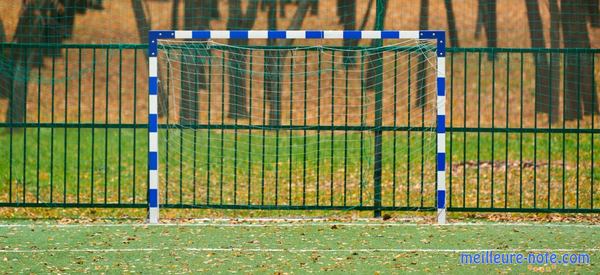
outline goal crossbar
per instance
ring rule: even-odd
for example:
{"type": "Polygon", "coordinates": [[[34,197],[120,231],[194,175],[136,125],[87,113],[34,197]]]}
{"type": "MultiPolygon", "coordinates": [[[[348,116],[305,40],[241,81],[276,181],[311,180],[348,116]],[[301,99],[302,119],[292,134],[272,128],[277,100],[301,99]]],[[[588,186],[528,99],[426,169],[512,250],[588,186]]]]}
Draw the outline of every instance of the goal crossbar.
{"type": "Polygon", "coordinates": [[[149,34],[149,45],[148,49],[149,69],[148,135],[149,146],[148,151],[148,223],[158,223],[159,217],[159,190],[158,129],[158,40],[167,39],[179,40],[234,39],[365,39],[404,39],[431,40],[435,42],[436,48],[436,92],[437,96],[436,105],[436,124],[435,131],[437,136],[436,155],[436,193],[437,223],[446,224],[445,148],[445,63],[446,49],[445,32],[437,30],[405,31],[393,30],[369,31],[341,30],[151,30],[149,34]]]}

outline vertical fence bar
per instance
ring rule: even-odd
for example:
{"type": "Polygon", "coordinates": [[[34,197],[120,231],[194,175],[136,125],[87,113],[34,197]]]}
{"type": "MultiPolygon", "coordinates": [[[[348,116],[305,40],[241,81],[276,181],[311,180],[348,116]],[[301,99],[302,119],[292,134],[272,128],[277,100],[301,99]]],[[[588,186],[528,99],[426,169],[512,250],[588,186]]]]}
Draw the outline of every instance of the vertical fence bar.
{"type": "Polygon", "coordinates": [[[510,53],[507,53],[506,74],[506,103],[505,132],[505,165],[504,188],[504,208],[508,208],[508,174],[509,166],[508,162],[509,156],[508,157],[509,145],[509,114],[510,114],[509,110],[510,104],[509,106],[510,98],[510,53]]]}
{"type": "MultiPolygon", "coordinates": [[[[251,182],[252,174],[252,126],[248,130],[248,164],[247,195],[247,204],[251,206],[251,186],[252,180],[251,182]]],[[[249,103],[248,101],[249,110],[248,115],[249,125],[252,125],[252,110],[253,104],[252,100],[253,90],[253,54],[250,54],[249,61],[249,103]]]]}
{"type": "Polygon", "coordinates": [[[64,69],[65,76],[64,105],[64,120],[65,126],[63,130],[63,160],[63,204],[66,204],[67,200],[67,157],[68,153],[67,138],[68,130],[66,126],[68,117],[67,118],[68,110],[68,83],[69,79],[68,72],[69,65],[68,60],[69,50],[65,48],[65,53],[64,60],[65,58],[64,69]]]}
{"type": "MultiPolygon", "coordinates": [[[[41,74],[43,62],[38,62],[37,89],[37,143],[36,150],[37,148],[36,157],[36,203],[39,203],[40,187],[40,153],[41,145],[40,141],[41,129],[41,74]]],[[[41,49],[39,49],[39,54],[41,54],[41,49]]]]}
{"type": "Polygon", "coordinates": [[[293,152],[293,133],[292,129],[293,123],[293,100],[294,76],[293,78],[295,56],[294,51],[290,51],[291,58],[290,59],[290,87],[289,106],[289,124],[290,128],[289,133],[289,139],[288,144],[289,148],[289,156],[288,179],[288,205],[292,206],[292,172],[293,156],[292,158],[293,152]]]}
{"type": "Polygon", "coordinates": [[[95,128],[96,130],[95,123],[95,109],[96,103],[95,105],[96,85],[96,51],[95,47],[92,51],[92,90],[91,88],[92,96],[92,123],[93,127],[91,130],[91,155],[90,178],[90,203],[94,203],[94,178],[95,168],[94,170],[95,164],[95,128]]]}
{"type": "Polygon", "coordinates": [[[308,80],[308,51],[304,50],[304,77],[303,81],[304,87],[304,93],[303,104],[304,102],[303,111],[304,109],[303,116],[303,128],[304,126],[303,135],[303,173],[302,186],[303,184],[302,205],[305,206],[306,204],[306,175],[307,153],[307,132],[306,128],[307,124],[307,102],[308,80]]]}
{"type": "Polygon", "coordinates": [[[335,96],[335,51],[331,50],[331,61],[332,65],[331,72],[331,125],[332,129],[330,133],[330,139],[331,144],[330,151],[330,205],[333,206],[334,202],[333,196],[334,194],[334,129],[334,122],[335,118],[334,114],[335,114],[334,110],[335,96]]]}
{"type": "Polygon", "coordinates": [[[122,50],[123,49],[119,48],[119,54],[118,85],[118,104],[119,108],[118,115],[118,150],[117,173],[117,182],[118,194],[117,203],[121,205],[121,179],[122,175],[121,171],[122,153],[122,50]]]}
{"type": "MultiPolygon", "coordinates": [[[[137,164],[136,158],[137,132],[137,128],[133,128],[132,152],[133,169],[132,174],[132,203],[135,204],[136,202],[136,174],[137,168],[136,170],[137,164]]],[[[137,49],[132,50],[134,54],[133,69],[133,125],[137,125],[137,59],[138,53],[137,49]]]]}
{"type": "MultiPolygon", "coordinates": [[[[54,202],[53,201],[54,181],[54,127],[51,127],[50,142],[50,199],[50,203],[54,202]]],[[[51,99],[51,123],[54,124],[54,120],[55,86],[55,70],[56,56],[52,54],[52,69],[51,90],[52,94],[51,99]]]]}
{"type": "MultiPolygon", "coordinates": [[[[383,90],[383,83],[382,85],[383,77],[383,60],[382,62],[383,53],[378,52],[373,54],[376,56],[374,65],[376,69],[375,76],[375,117],[374,124],[375,128],[374,133],[374,173],[373,177],[374,183],[374,218],[381,218],[382,194],[382,188],[381,184],[382,172],[382,128],[383,90]]],[[[378,46],[383,45],[379,39],[378,46]]]]}
{"type": "MultiPolygon", "coordinates": [[[[23,108],[23,124],[22,128],[23,136],[23,155],[22,176],[22,202],[26,204],[26,185],[27,179],[26,175],[27,165],[27,132],[28,128],[27,123],[27,94],[29,78],[29,62],[25,62],[25,73],[23,77],[23,89],[22,93],[23,99],[22,98],[23,104],[20,108],[23,108]]],[[[25,50],[25,56],[29,56],[29,50],[27,47],[25,50]]]]}
{"type": "Polygon", "coordinates": [[[109,57],[110,49],[107,48],[105,58],[105,77],[106,81],[105,86],[105,113],[104,136],[104,204],[108,203],[107,198],[108,200],[108,139],[108,134],[109,112],[109,83],[110,85],[109,76],[109,57]]]}
{"type": "Polygon", "coordinates": [[[77,113],[78,119],[77,118],[78,123],[77,128],[77,196],[76,200],[79,205],[80,202],[80,181],[81,175],[80,177],[81,154],[81,95],[82,89],[81,91],[82,69],[82,49],[79,49],[78,54],[78,109],[77,113]]]}
{"type": "Polygon", "coordinates": [[[397,61],[398,57],[397,56],[398,52],[394,50],[394,71],[393,80],[394,84],[393,89],[393,125],[394,129],[393,134],[393,150],[392,148],[393,156],[392,164],[393,168],[392,171],[393,175],[392,184],[392,206],[395,207],[396,205],[396,198],[397,174],[396,176],[397,154],[397,61]]]}

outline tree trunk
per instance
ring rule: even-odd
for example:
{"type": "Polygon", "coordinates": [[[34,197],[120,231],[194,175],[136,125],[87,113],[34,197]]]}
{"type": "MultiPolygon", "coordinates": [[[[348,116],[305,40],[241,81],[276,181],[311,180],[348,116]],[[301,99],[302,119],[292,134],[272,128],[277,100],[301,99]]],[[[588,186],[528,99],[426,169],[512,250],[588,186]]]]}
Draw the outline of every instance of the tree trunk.
{"type": "Polygon", "coordinates": [[[457,32],[455,18],[454,12],[452,4],[452,0],[445,0],[446,13],[448,25],[450,40],[452,48],[453,47],[459,47],[458,33],[457,32]]]}
{"type": "Polygon", "coordinates": [[[209,0],[207,7],[210,11],[210,19],[212,19],[216,20],[220,19],[220,13],[218,7],[218,0],[209,0]]]}
{"type": "MultiPolygon", "coordinates": [[[[535,107],[536,113],[546,113],[551,114],[552,118],[557,118],[558,112],[557,104],[559,99],[552,96],[552,88],[549,83],[549,65],[547,55],[546,53],[534,53],[535,71],[535,107]]],[[[544,35],[544,29],[537,0],[525,0],[526,4],[530,38],[532,48],[545,48],[546,46],[544,35]]]]}
{"type": "Polygon", "coordinates": [[[589,13],[591,24],[592,27],[596,28],[600,27],[600,2],[597,0],[588,0],[589,4],[588,5],[589,9],[589,13]]]}
{"type": "MultiPolygon", "coordinates": [[[[12,72],[11,65],[12,62],[5,55],[5,53],[2,48],[0,51],[0,98],[8,98],[9,94],[8,87],[10,87],[10,73],[12,72]]],[[[2,20],[0,17],[0,43],[6,42],[6,36],[2,20]]]]}
{"type": "Polygon", "coordinates": [[[174,30],[178,30],[179,28],[179,9],[180,1],[178,0],[173,0],[171,14],[171,29],[174,30]]]}
{"type": "MultiPolygon", "coordinates": [[[[382,52],[378,52],[369,55],[367,59],[367,67],[365,84],[367,89],[371,91],[373,90],[377,84],[377,80],[379,79],[377,75],[377,70],[378,64],[381,64],[382,60],[382,52]]],[[[386,0],[376,0],[378,1],[382,1],[383,10],[381,14],[376,15],[382,17],[379,19],[381,24],[379,27],[376,23],[375,30],[384,30],[384,24],[387,11],[388,1],[386,0]]],[[[371,40],[371,46],[373,47],[377,46],[380,40],[371,40]]],[[[376,21],[378,20],[376,17],[376,21]]]]}
{"type": "MultiPolygon", "coordinates": [[[[344,30],[354,30],[356,27],[356,0],[338,0],[338,14],[344,30]]],[[[355,64],[355,52],[351,51],[344,51],[343,54],[344,65],[349,66],[355,64]]],[[[356,46],[357,42],[359,41],[355,40],[344,39],[342,44],[346,47],[356,46]]]]}
{"type": "Polygon", "coordinates": [[[477,10],[476,25],[474,33],[474,37],[477,39],[479,39],[481,35],[482,30],[484,25],[484,11],[483,4],[482,0],[479,0],[477,6],[477,10]]]}
{"type": "MultiPolygon", "coordinates": [[[[246,57],[248,50],[232,48],[228,56],[229,102],[229,108],[228,117],[233,119],[238,118],[246,118],[248,113],[247,106],[247,93],[246,89],[247,75],[247,70],[246,57]]],[[[229,16],[227,24],[227,28],[231,30],[251,29],[256,21],[258,1],[250,1],[244,13],[242,9],[240,0],[230,0],[228,4],[229,12],[229,16]]],[[[230,45],[245,46],[249,43],[247,40],[230,39],[229,41],[230,45]]]]}
{"type": "MultiPolygon", "coordinates": [[[[584,115],[598,113],[597,92],[592,89],[594,80],[593,75],[592,56],[588,53],[567,53],[565,56],[566,69],[565,84],[566,88],[564,101],[565,107],[564,120],[580,119],[584,115]]],[[[591,44],[587,27],[587,21],[585,16],[580,16],[586,12],[584,4],[584,0],[561,0],[561,18],[564,43],[566,48],[590,48],[591,44]]]]}
{"type": "MultiPolygon", "coordinates": [[[[7,84],[4,89],[9,102],[7,112],[6,121],[13,123],[19,123],[25,121],[28,79],[27,78],[29,71],[29,63],[41,58],[40,50],[36,55],[30,50],[22,48],[16,48],[10,50],[7,56],[9,60],[8,69],[4,77],[7,84]]],[[[21,8],[18,22],[13,41],[17,43],[41,43],[45,38],[45,25],[43,24],[48,18],[44,17],[44,13],[39,10],[48,4],[44,2],[39,2],[25,1],[21,8]]]]}
{"type": "MultiPolygon", "coordinates": [[[[416,106],[424,108],[426,104],[426,100],[427,74],[428,69],[427,58],[428,57],[424,55],[430,54],[429,52],[426,52],[419,54],[418,59],[419,61],[417,73],[417,87],[418,89],[416,106]]],[[[428,16],[429,0],[421,0],[420,11],[420,15],[419,30],[426,30],[430,27],[428,27],[429,14],[428,16]]]]}
{"type": "MultiPolygon", "coordinates": [[[[497,4],[495,0],[478,0],[482,8],[482,18],[484,22],[484,26],[486,33],[487,43],[487,47],[493,48],[497,48],[497,15],[496,17],[497,10],[496,8],[497,4]]],[[[495,58],[494,53],[490,52],[488,55],[488,60],[492,61],[491,60],[495,58]]]]}
{"type": "MultiPolygon", "coordinates": [[[[560,74],[560,63],[561,59],[559,53],[550,53],[550,61],[549,65],[550,75],[550,95],[552,112],[551,113],[551,122],[558,121],[559,119],[559,112],[560,106],[559,102],[560,74]]],[[[557,0],[549,0],[550,20],[550,48],[560,48],[560,12],[558,6],[557,0]]]]}
{"type": "MultiPolygon", "coordinates": [[[[180,84],[181,88],[179,116],[179,123],[183,125],[192,125],[197,123],[199,115],[198,107],[199,89],[206,89],[206,80],[205,65],[208,54],[199,46],[192,46],[184,50],[182,48],[181,79],[180,84]]],[[[210,0],[184,0],[184,29],[191,30],[208,30],[211,16],[211,10],[206,8],[210,0]]]]}
{"type": "MultiPolygon", "coordinates": [[[[148,32],[151,28],[142,0],[131,0],[132,8],[133,10],[139,37],[141,43],[147,43],[148,39],[148,32]]],[[[163,99],[167,99],[167,92],[164,86],[159,79],[158,96],[158,115],[162,117],[165,115],[168,107],[166,103],[163,99]]],[[[148,58],[145,57],[146,67],[148,64],[148,58]]],[[[147,53],[148,52],[144,51],[145,55],[147,57],[147,53]]]]}
{"type": "MultiPolygon", "coordinates": [[[[264,54],[264,91],[267,102],[269,106],[269,125],[276,126],[280,125],[281,103],[280,97],[281,93],[279,84],[280,80],[279,66],[276,65],[281,56],[278,51],[271,51],[267,50],[264,54]]],[[[277,3],[273,1],[268,4],[267,10],[268,18],[268,29],[277,29],[277,14],[276,16],[277,3]]],[[[277,44],[277,40],[267,40],[268,45],[272,46],[277,44]]]]}
{"type": "MultiPolygon", "coordinates": [[[[265,51],[265,58],[264,66],[265,76],[265,95],[267,102],[269,105],[269,125],[275,126],[280,125],[281,103],[281,87],[280,83],[283,78],[282,71],[276,62],[283,62],[288,53],[284,51],[265,51]]],[[[290,30],[296,30],[300,29],[310,7],[311,0],[299,0],[297,9],[287,29],[290,30]]],[[[274,4],[268,7],[268,29],[277,29],[276,10],[276,6],[274,4]]],[[[269,45],[289,46],[293,43],[292,39],[279,40],[281,41],[271,40],[266,40],[269,45]]]]}

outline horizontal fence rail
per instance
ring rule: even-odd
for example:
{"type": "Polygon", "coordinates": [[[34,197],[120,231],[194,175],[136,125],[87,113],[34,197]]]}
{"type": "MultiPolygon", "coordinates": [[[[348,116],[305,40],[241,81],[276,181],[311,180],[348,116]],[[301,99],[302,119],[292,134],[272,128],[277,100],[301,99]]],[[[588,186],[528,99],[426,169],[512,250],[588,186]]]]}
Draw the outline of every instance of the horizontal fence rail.
{"type": "MultiPolygon", "coordinates": [[[[600,213],[600,136],[598,107],[599,49],[524,49],[448,48],[446,62],[446,99],[447,205],[449,211],[600,213]]],[[[146,45],[128,44],[93,45],[61,45],[0,43],[0,143],[0,203],[4,207],[147,207],[147,82],[146,45]]],[[[406,143],[407,130],[420,134],[433,133],[435,129],[385,124],[378,129],[385,132],[383,136],[386,176],[381,210],[435,210],[431,181],[393,170],[406,163],[393,157],[404,145],[394,142],[394,136],[406,143]]],[[[168,201],[161,201],[161,207],[179,208],[375,210],[372,204],[346,206],[342,204],[296,205],[238,201],[231,203],[205,202],[206,190],[198,189],[196,195],[186,194],[188,189],[179,187],[178,174],[170,176],[168,201]]],[[[289,125],[252,124],[248,125],[200,123],[184,127],[220,132],[233,130],[252,131],[291,130],[289,125]]],[[[293,125],[296,131],[341,131],[353,134],[373,132],[376,128],[366,125],[310,125],[293,125]]],[[[327,48],[337,54],[348,47],[332,47],[327,48]]],[[[162,123],[158,126],[165,131],[173,125],[162,123]]],[[[415,166],[415,176],[423,166],[415,166]]],[[[393,103],[387,102],[384,107],[393,107],[393,103]]]]}

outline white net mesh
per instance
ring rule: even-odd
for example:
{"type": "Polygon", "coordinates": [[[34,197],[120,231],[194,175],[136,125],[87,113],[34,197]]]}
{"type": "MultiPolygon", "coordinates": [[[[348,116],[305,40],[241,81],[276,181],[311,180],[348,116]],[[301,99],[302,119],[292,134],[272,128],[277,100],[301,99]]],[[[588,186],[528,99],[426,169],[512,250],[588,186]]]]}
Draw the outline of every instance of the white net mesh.
{"type": "Polygon", "coordinates": [[[375,156],[375,132],[382,131],[382,206],[411,207],[432,207],[435,189],[435,121],[436,115],[435,54],[429,41],[401,40],[396,44],[379,47],[344,48],[329,46],[287,47],[239,46],[211,41],[161,40],[159,44],[159,79],[163,92],[159,100],[162,129],[160,130],[161,196],[167,204],[241,205],[255,207],[286,206],[294,207],[323,206],[346,208],[373,206],[375,156]],[[377,112],[377,97],[381,98],[381,113],[377,112]]]}

